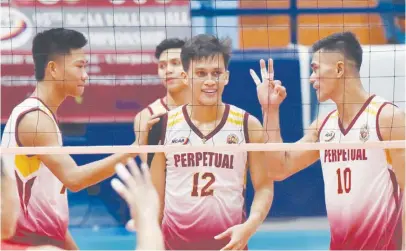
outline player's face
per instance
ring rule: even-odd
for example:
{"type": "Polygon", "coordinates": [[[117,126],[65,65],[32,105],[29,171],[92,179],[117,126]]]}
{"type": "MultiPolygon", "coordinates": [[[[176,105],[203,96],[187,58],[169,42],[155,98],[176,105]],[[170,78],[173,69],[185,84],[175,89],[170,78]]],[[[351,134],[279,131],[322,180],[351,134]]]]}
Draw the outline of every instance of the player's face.
{"type": "Polygon", "coordinates": [[[224,59],[222,55],[217,55],[207,58],[203,58],[199,60],[192,60],[187,74],[189,82],[192,86],[193,96],[193,102],[196,104],[203,105],[207,106],[216,105],[221,102],[222,98],[222,94],[225,86],[228,84],[229,74],[225,67],[224,59]]]}
{"type": "Polygon", "coordinates": [[[164,51],[161,53],[158,64],[158,74],[162,82],[169,92],[176,92],[182,90],[186,86],[181,78],[181,74],[183,71],[183,69],[180,57],[181,52],[181,48],[173,48],[164,51]]]}
{"type": "Polygon", "coordinates": [[[340,54],[332,52],[323,52],[322,50],[314,53],[311,65],[312,69],[312,73],[310,77],[310,82],[315,90],[319,102],[323,102],[328,100],[334,97],[335,93],[339,90],[338,85],[341,74],[339,70],[339,62],[338,58],[340,54]]]}
{"type": "Polygon", "coordinates": [[[87,62],[85,52],[81,49],[75,49],[70,51],[71,53],[64,56],[59,57],[55,62],[57,68],[54,72],[51,68],[51,72],[53,73],[53,78],[61,83],[58,86],[61,91],[67,96],[77,97],[82,95],[84,91],[84,88],[88,79],[88,75],[86,71],[87,62]]]}
{"type": "Polygon", "coordinates": [[[7,239],[13,236],[15,232],[16,224],[19,214],[19,208],[17,191],[16,184],[11,178],[8,174],[1,177],[1,217],[1,239],[7,239]]]}

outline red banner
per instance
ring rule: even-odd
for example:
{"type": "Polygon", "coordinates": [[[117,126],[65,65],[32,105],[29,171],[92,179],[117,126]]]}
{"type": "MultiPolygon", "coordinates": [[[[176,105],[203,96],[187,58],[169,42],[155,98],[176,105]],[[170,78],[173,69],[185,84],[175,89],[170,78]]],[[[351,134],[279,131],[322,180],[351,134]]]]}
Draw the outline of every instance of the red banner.
{"type": "Polygon", "coordinates": [[[5,4],[1,6],[2,12],[8,15],[2,16],[1,45],[2,54],[1,59],[1,117],[3,124],[8,118],[13,108],[18,104],[34,90],[36,83],[34,76],[33,60],[31,54],[32,40],[36,33],[50,28],[59,27],[71,28],[81,32],[90,40],[87,47],[89,66],[88,65],[89,83],[82,98],[70,98],[62,105],[57,114],[60,121],[71,122],[132,122],[134,117],[138,112],[156,99],[165,95],[165,91],[157,75],[157,64],[154,54],[155,47],[161,40],[171,37],[185,38],[185,34],[190,34],[189,1],[178,0],[29,0],[12,0],[9,5],[5,4]],[[168,26],[160,24],[164,21],[168,26]],[[122,6],[128,8],[114,8],[122,6]]]}
{"type": "MultiPolygon", "coordinates": [[[[99,54],[92,54],[88,56],[89,64],[88,70],[90,78],[83,96],[79,98],[69,98],[63,103],[58,112],[58,119],[62,122],[131,122],[136,114],[154,100],[165,95],[165,90],[156,74],[157,68],[154,57],[152,52],[136,53],[129,53],[113,54],[108,52],[99,54]],[[144,63],[139,62],[141,58],[144,63]]],[[[25,98],[30,95],[36,86],[36,82],[34,78],[34,68],[32,62],[32,56],[28,53],[16,55],[4,53],[1,58],[2,62],[1,68],[2,76],[1,99],[1,115],[2,123],[6,122],[13,108],[25,98]]]]}
{"type": "Polygon", "coordinates": [[[181,6],[190,5],[189,0],[12,0],[0,5],[4,6],[8,5],[8,2],[12,2],[9,4],[14,7],[37,7],[41,8],[54,7],[109,7],[157,7],[181,6]]]}

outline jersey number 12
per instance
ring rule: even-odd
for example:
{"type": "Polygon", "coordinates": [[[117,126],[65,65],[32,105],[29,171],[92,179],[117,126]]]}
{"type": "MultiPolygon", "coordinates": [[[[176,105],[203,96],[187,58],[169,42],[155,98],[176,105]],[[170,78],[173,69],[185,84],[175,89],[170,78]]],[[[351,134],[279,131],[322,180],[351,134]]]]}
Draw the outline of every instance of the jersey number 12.
{"type": "Polygon", "coordinates": [[[351,189],[351,170],[349,167],[345,168],[343,172],[342,173],[340,168],[338,168],[336,172],[337,174],[337,178],[338,186],[337,193],[340,194],[344,193],[349,193],[351,189]]]}
{"type": "Polygon", "coordinates": [[[199,190],[198,192],[199,185],[198,187],[199,181],[200,180],[207,180],[207,182],[205,186],[201,189],[200,194],[201,197],[208,196],[212,196],[214,193],[213,189],[209,187],[215,182],[215,177],[213,173],[207,172],[206,172],[201,175],[201,179],[200,176],[201,173],[195,173],[193,177],[193,188],[191,194],[191,196],[195,197],[199,196],[199,190]]]}

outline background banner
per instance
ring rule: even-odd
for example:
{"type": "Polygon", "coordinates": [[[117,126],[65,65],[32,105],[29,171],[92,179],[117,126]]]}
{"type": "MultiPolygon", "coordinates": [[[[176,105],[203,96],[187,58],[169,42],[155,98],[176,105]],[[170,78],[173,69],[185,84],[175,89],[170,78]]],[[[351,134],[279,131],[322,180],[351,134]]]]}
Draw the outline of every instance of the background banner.
{"type": "Polygon", "coordinates": [[[154,51],[157,44],[164,39],[174,37],[185,38],[191,35],[189,1],[181,0],[171,1],[153,0],[14,0],[12,1],[3,1],[1,5],[2,18],[1,33],[1,86],[1,118],[4,123],[8,118],[13,107],[23,100],[35,88],[34,67],[31,53],[32,39],[37,33],[47,29],[61,27],[74,29],[83,33],[90,41],[86,48],[89,63],[88,72],[90,79],[83,97],[69,100],[63,104],[58,112],[59,121],[72,122],[98,122],[131,121],[136,113],[156,98],[165,94],[165,90],[161,85],[157,75],[157,69],[154,51]]]}

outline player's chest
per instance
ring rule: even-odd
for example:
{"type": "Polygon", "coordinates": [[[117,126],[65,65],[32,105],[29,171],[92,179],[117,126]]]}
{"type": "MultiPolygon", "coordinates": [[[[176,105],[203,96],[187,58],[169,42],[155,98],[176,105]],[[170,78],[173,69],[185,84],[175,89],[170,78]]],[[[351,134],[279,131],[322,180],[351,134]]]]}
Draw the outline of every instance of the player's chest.
{"type": "MultiPolygon", "coordinates": [[[[320,150],[320,160],[323,167],[323,171],[330,172],[334,175],[337,168],[342,168],[348,166],[356,168],[361,172],[370,172],[372,168],[370,164],[382,163],[386,161],[382,150],[376,149],[369,149],[361,147],[355,148],[342,148],[338,147],[335,149],[324,149],[320,150]]],[[[320,133],[320,143],[364,143],[370,141],[375,141],[379,140],[376,131],[374,121],[373,121],[362,116],[356,121],[352,125],[348,125],[346,129],[338,123],[337,119],[328,121],[320,133]]]]}
{"type": "Polygon", "coordinates": [[[225,125],[221,128],[213,130],[201,130],[197,131],[187,126],[181,126],[173,129],[167,132],[166,137],[166,145],[194,145],[192,146],[201,145],[212,145],[239,144],[245,143],[245,136],[243,131],[239,128],[232,126],[225,125]]]}
{"type": "Polygon", "coordinates": [[[207,168],[209,167],[219,169],[229,170],[244,169],[246,164],[247,156],[246,152],[220,151],[216,150],[215,146],[219,145],[223,146],[227,144],[239,144],[245,142],[244,133],[231,127],[224,126],[223,130],[219,131],[207,138],[203,137],[189,128],[179,128],[167,134],[166,139],[166,145],[176,145],[199,146],[208,145],[214,147],[209,149],[206,148],[201,151],[193,151],[187,152],[187,149],[180,152],[171,152],[166,155],[168,167],[187,169],[192,168],[207,168]]]}
{"type": "Polygon", "coordinates": [[[323,143],[328,143],[351,142],[365,142],[373,140],[373,141],[377,140],[376,128],[375,124],[370,121],[366,120],[363,118],[358,120],[354,123],[346,126],[339,125],[339,122],[335,119],[327,122],[321,131],[319,140],[323,143]]]}

